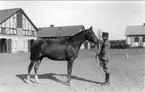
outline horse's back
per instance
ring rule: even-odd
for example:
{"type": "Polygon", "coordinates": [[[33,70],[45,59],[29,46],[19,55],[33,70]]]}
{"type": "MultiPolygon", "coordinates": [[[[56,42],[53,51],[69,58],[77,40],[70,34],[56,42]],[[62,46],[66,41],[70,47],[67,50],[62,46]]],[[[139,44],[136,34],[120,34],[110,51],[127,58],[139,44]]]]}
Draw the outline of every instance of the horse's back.
{"type": "Polygon", "coordinates": [[[47,57],[54,60],[65,60],[66,58],[66,52],[67,44],[67,40],[63,39],[59,40],[46,40],[46,42],[42,45],[41,49],[41,53],[45,55],[47,57]]]}
{"type": "Polygon", "coordinates": [[[46,39],[38,39],[36,40],[32,43],[31,48],[37,47],[46,41],[44,40],[46,39]]]}

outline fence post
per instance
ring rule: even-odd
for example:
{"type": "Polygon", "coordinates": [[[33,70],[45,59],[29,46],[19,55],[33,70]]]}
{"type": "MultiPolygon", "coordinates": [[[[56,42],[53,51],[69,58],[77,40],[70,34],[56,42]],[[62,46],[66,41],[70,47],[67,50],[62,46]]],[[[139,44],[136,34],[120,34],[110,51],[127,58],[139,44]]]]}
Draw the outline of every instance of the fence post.
{"type": "Polygon", "coordinates": [[[142,53],[141,50],[142,49],[139,49],[139,53],[142,53]]]}
{"type": "Polygon", "coordinates": [[[128,57],[128,53],[127,52],[125,58],[128,59],[129,55],[128,57]]]}

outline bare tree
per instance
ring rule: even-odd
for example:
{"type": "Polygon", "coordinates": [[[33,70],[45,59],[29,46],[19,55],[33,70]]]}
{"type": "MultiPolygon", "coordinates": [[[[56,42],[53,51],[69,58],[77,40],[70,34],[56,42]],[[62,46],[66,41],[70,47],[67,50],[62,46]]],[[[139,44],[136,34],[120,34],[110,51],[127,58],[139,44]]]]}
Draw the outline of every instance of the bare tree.
{"type": "Polygon", "coordinates": [[[102,33],[101,29],[98,29],[98,35],[97,35],[99,40],[103,39],[102,38],[102,33]]]}

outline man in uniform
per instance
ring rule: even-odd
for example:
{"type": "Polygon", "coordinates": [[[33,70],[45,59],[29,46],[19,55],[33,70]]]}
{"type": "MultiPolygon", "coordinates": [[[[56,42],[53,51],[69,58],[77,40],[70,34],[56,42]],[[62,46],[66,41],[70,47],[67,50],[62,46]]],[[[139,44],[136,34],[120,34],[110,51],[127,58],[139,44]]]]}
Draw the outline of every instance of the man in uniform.
{"type": "Polygon", "coordinates": [[[101,43],[101,44],[100,48],[101,46],[100,51],[97,51],[96,58],[98,58],[100,65],[101,68],[102,66],[105,73],[105,82],[101,85],[108,85],[109,83],[109,78],[110,74],[108,70],[108,67],[107,66],[109,61],[109,57],[110,43],[108,39],[109,35],[109,33],[105,32],[104,33],[103,31],[102,36],[103,41],[99,43],[101,43]]]}

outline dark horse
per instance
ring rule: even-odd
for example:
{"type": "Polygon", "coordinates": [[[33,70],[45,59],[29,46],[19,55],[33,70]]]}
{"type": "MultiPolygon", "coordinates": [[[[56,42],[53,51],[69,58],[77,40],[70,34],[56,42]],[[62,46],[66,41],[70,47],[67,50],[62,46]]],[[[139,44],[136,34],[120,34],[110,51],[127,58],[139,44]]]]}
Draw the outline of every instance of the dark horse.
{"type": "Polygon", "coordinates": [[[53,60],[63,61],[67,61],[67,74],[68,72],[67,80],[68,84],[70,84],[71,78],[72,69],[74,60],[77,58],[79,51],[80,47],[85,40],[88,40],[96,44],[98,44],[98,40],[94,33],[92,29],[92,27],[89,28],[89,29],[82,31],[75,35],[67,38],[66,39],[54,40],[43,39],[39,39],[35,41],[34,42],[32,45],[31,49],[31,53],[30,58],[31,62],[28,68],[28,72],[27,81],[30,82],[29,79],[30,81],[30,71],[31,71],[34,64],[36,65],[34,67],[35,79],[37,83],[39,82],[38,78],[37,73],[38,68],[43,58],[46,57],[53,60]]]}

